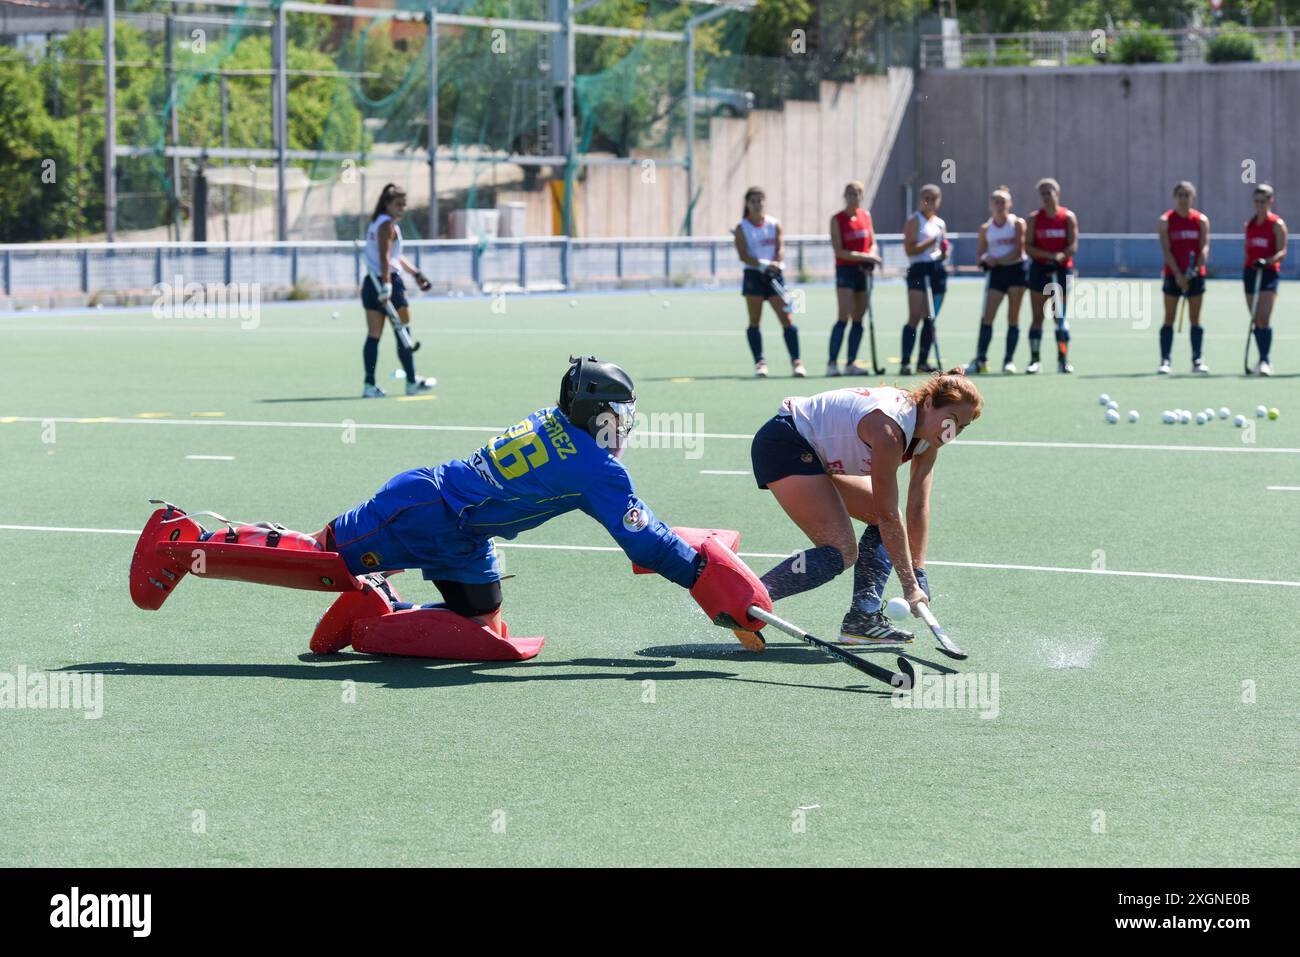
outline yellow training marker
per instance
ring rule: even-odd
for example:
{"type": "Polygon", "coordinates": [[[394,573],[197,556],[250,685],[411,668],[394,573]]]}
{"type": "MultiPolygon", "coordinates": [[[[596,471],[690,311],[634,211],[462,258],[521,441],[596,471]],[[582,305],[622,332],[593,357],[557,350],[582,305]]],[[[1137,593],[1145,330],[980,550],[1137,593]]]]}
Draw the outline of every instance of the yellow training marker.
{"type": "Polygon", "coordinates": [[[223,412],[190,412],[191,417],[216,418],[224,417],[225,413],[223,412]]]}
{"type": "Polygon", "coordinates": [[[8,416],[4,417],[0,417],[0,423],[7,424],[13,423],[17,421],[17,417],[13,416],[8,416]]]}
{"type": "Polygon", "coordinates": [[[692,377],[674,377],[669,380],[674,383],[690,383],[696,380],[692,377]]]}
{"type": "Polygon", "coordinates": [[[436,399],[437,395],[418,395],[416,396],[405,396],[397,397],[397,401],[405,402],[416,401],[426,401],[436,399]]]}
{"type": "Polygon", "coordinates": [[[145,419],[156,419],[169,417],[173,414],[169,412],[145,412],[141,413],[137,413],[135,417],[145,419]]]}

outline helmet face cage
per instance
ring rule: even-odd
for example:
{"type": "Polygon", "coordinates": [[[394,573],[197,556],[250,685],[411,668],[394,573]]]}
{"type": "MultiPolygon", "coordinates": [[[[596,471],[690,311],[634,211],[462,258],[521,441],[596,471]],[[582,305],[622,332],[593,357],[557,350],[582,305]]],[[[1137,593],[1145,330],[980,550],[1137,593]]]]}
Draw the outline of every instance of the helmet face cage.
{"type": "Polygon", "coordinates": [[[617,419],[617,432],[620,439],[626,439],[631,433],[635,425],[636,401],[634,398],[626,402],[613,402],[609,404],[610,411],[614,413],[617,419]]]}
{"type": "Polygon", "coordinates": [[[634,427],[636,403],[633,399],[625,402],[610,402],[592,418],[589,424],[589,430],[599,446],[607,450],[616,458],[621,458],[627,446],[627,441],[634,427]],[[597,422],[606,413],[613,415],[614,422],[597,422]]]}

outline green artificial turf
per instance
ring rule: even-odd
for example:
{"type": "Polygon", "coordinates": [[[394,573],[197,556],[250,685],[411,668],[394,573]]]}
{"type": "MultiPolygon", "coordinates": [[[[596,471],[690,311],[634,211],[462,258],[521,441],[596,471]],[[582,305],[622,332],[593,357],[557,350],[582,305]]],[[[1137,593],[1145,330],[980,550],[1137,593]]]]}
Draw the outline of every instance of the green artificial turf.
{"type": "MultiPolygon", "coordinates": [[[[620,362],[636,379],[642,413],[675,414],[706,437],[693,447],[632,448],[625,459],[644,498],[669,524],[739,528],[742,553],[783,554],[807,544],[767,493],[756,490],[749,469],[747,440],[785,397],[848,383],[821,379],[834,293],[814,288],[799,323],[812,379],[792,382],[773,318],[764,319],[772,379],[754,381],[734,292],[549,297],[417,302],[420,371],[440,377],[435,399],[362,401],[358,307],[312,303],[266,306],[256,330],[227,319],[156,319],[147,311],[0,316],[0,526],[0,548],[0,671],[103,673],[104,716],[92,721],[71,710],[0,710],[0,865],[210,865],[729,864],[1296,865],[1297,586],[1297,493],[1267,486],[1300,486],[1299,301],[1285,286],[1275,314],[1274,379],[1241,376],[1245,317],[1238,283],[1212,282],[1206,300],[1208,378],[1192,378],[1184,333],[1171,378],[1156,378],[1156,332],[1125,319],[1074,319],[1074,377],[1047,373],[979,379],[987,409],[936,467],[928,567],[938,617],[971,658],[952,663],[921,637],[909,651],[923,674],[952,669],[998,681],[998,711],[895,708],[886,687],[779,634],[764,655],[749,655],[704,620],[685,591],[657,577],[633,576],[618,552],[504,547],[506,615],[514,634],[548,636],[540,658],[515,665],[307,655],[307,637],[332,595],[188,579],[158,613],[135,609],[126,590],[133,535],[48,529],[138,530],[153,499],[313,531],[403,469],[463,456],[537,407],[553,403],[570,352],[620,362]],[[1161,424],[1163,408],[1246,411],[1254,428],[1161,424]],[[1096,398],[1105,391],[1143,419],[1108,426],[1096,398]],[[372,429],[371,424],[461,426],[469,430],[372,429]],[[1279,421],[1255,420],[1256,404],[1281,408],[1279,421]]],[[[942,347],[949,366],[972,357],[980,285],[955,282],[942,310],[942,347]]],[[[782,603],[777,611],[819,635],[833,636],[849,599],[850,576],[782,603]]],[[[605,532],[578,512],[522,536],[520,544],[611,547],[605,532]]],[[[879,354],[896,357],[903,288],[877,288],[879,354]]],[[[409,573],[393,580],[405,598],[434,600],[433,588],[409,573]]],[[[381,384],[397,365],[388,334],[381,350],[381,384]]],[[[991,357],[1000,360],[1004,325],[1000,316],[991,357]]]]}

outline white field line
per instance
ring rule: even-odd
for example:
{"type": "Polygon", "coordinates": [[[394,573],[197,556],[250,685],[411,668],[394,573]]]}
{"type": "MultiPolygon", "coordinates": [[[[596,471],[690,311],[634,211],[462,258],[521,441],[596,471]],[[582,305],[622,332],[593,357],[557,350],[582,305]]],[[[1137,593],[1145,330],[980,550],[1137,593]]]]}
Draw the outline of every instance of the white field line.
{"type": "Polygon", "coordinates": [[[236,457],[227,455],[185,455],[186,460],[207,461],[234,461],[236,457]]]}
{"type": "Polygon", "coordinates": [[[711,475],[745,476],[753,474],[749,471],[739,470],[700,470],[700,474],[711,475]]]}
{"type": "MultiPolygon", "coordinates": [[[[204,325],[189,319],[159,319],[156,325],[130,325],[116,322],[110,317],[101,322],[76,324],[60,320],[55,313],[0,313],[0,322],[31,323],[34,317],[40,317],[40,323],[9,330],[13,333],[100,333],[111,332],[152,334],[163,333],[238,334],[259,333],[319,336],[323,335],[356,336],[356,325],[343,325],[351,315],[333,321],[328,325],[303,325],[300,320],[277,320],[274,325],[258,325],[249,329],[241,329],[239,317],[217,324],[208,319],[204,325]]],[[[600,327],[594,319],[592,327],[552,328],[533,325],[525,327],[469,327],[437,326],[438,335],[593,335],[621,337],[695,337],[726,338],[735,337],[735,329],[612,329],[600,327]]],[[[1091,332],[1088,339],[1128,340],[1149,334],[1149,329],[1140,328],[1127,331],[1091,332]]],[[[1205,340],[1239,340],[1238,333],[1205,333],[1205,340]]],[[[1300,335],[1275,332],[1274,341],[1300,339],[1300,335]]],[[[416,322],[428,321],[432,317],[423,317],[417,312],[413,317],[416,322]]]]}
{"type": "MultiPolygon", "coordinates": [[[[975,569],[1143,578],[1250,585],[1300,588],[1300,581],[1257,579],[1156,572],[995,563],[939,561],[927,559],[926,565],[975,569]]],[[[54,533],[82,533],[138,536],[139,530],[121,529],[0,524],[0,530],[54,533]]],[[[623,553],[617,546],[564,545],[508,542],[496,542],[498,548],[583,552],[623,553]]],[[[740,552],[742,558],[787,559],[791,553],[764,553],[740,552]]]]}
{"type": "MultiPolygon", "coordinates": [[[[78,417],[0,416],[0,425],[12,423],[45,423],[97,425],[161,425],[269,428],[336,429],[346,428],[363,430],[475,432],[500,434],[507,426],[470,426],[414,423],[407,424],[385,423],[287,421],[265,420],[142,418],[112,416],[78,417]]],[[[1247,446],[1207,446],[1119,443],[1081,443],[1020,440],[957,440],[953,445],[980,447],[1049,448],[1053,449],[1167,451],[1290,454],[1300,454],[1300,448],[1247,446]]],[[[752,433],[675,432],[644,431],[633,434],[648,438],[689,439],[752,440],[752,433]]]]}
{"type": "Polygon", "coordinates": [[[1300,491],[1300,486],[1267,486],[1265,490],[1276,491],[1300,491]]]}

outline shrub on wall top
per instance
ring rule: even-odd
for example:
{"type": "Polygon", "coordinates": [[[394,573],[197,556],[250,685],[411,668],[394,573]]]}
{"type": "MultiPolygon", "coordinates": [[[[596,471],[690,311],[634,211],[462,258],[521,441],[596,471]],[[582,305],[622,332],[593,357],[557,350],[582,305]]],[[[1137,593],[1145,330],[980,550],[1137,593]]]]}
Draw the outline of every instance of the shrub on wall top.
{"type": "Polygon", "coordinates": [[[1168,63],[1176,60],[1174,44],[1170,38],[1149,29],[1144,28],[1135,33],[1120,36],[1115,42],[1111,56],[1112,61],[1126,64],[1147,63],[1168,63]]]}
{"type": "Polygon", "coordinates": [[[1209,42],[1206,54],[1207,61],[1212,63],[1241,62],[1255,61],[1258,57],[1256,40],[1251,34],[1243,32],[1234,26],[1227,26],[1213,37],[1209,42]]]}

